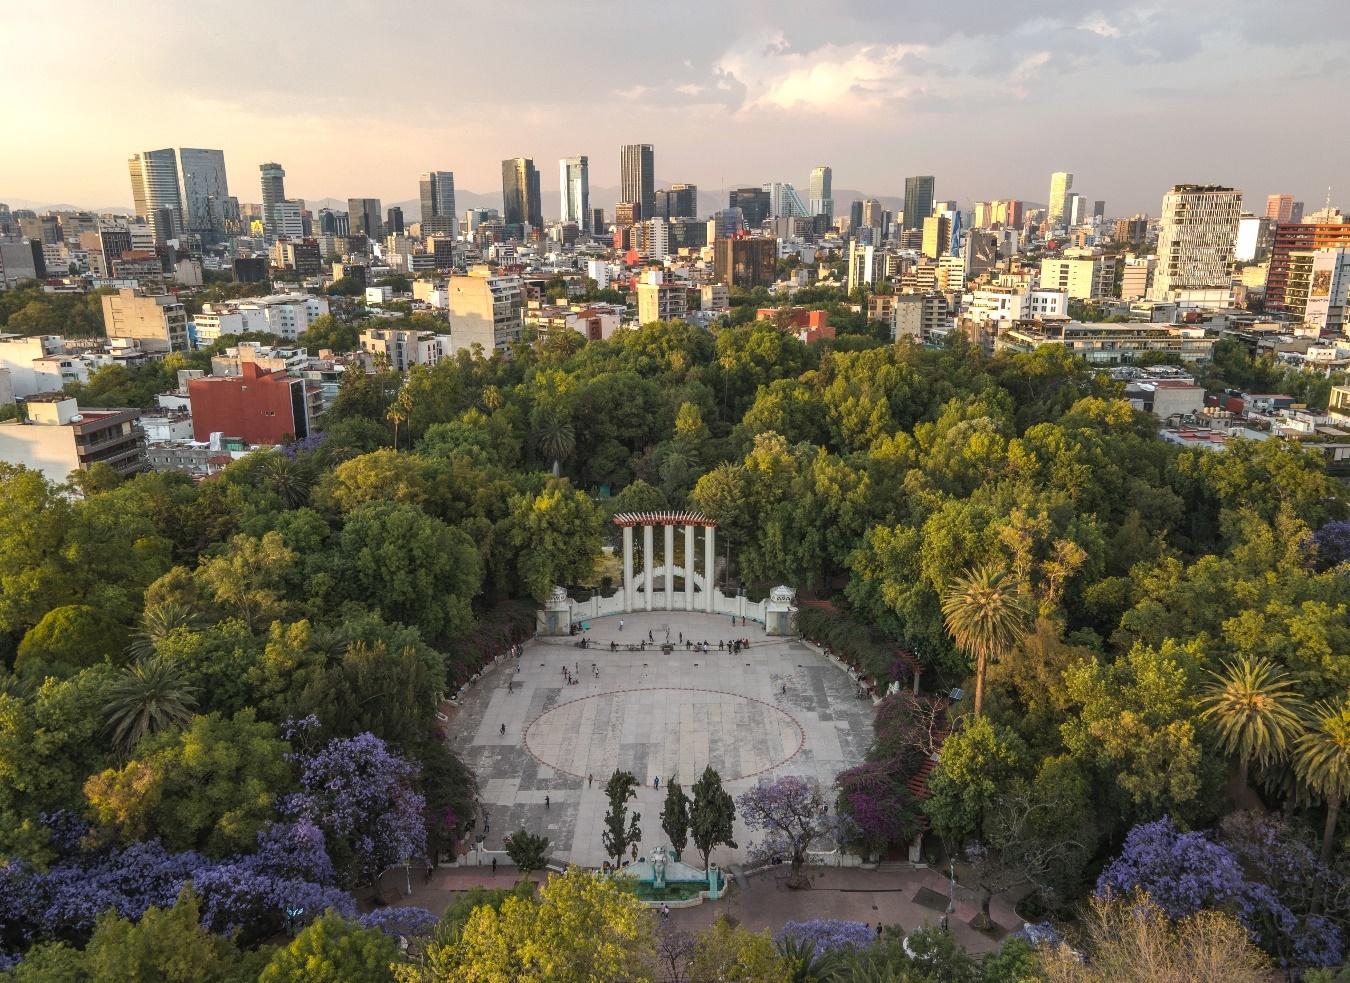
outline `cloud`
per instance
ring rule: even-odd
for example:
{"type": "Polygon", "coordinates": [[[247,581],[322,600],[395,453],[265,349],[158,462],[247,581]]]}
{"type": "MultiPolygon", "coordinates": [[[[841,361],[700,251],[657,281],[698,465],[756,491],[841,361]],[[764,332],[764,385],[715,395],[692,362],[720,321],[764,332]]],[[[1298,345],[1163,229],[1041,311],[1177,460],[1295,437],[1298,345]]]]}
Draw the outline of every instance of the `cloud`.
{"type": "Polygon", "coordinates": [[[745,94],[740,107],[741,113],[767,109],[818,111],[855,116],[904,98],[918,89],[918,80],[910,73],[915,63],[906,59],[927,52],[926,45],[826,44],[808,51],[794,51],[777,35],[762,43],[741,45],[738,51],[726,53],[715,66],[724,76],[743,85],[745,94]]]}
{"type": "Polygon", "coordinates": [[[1102,14],[1098,13],[1084,18],[1078,25],[1078,29],[1091,33],[1103,38],[1118,38],[1121,34],[1121,29],[1107,20],[1102,14]]]}

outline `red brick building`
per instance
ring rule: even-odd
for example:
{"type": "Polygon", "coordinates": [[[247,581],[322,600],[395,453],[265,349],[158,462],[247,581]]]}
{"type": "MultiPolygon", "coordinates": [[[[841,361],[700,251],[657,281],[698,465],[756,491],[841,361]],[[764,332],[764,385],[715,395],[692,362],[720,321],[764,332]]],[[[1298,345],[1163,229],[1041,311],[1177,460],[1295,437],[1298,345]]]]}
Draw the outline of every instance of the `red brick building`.
{"type": "Polygon", "coordinates": [[[797,307],[786,310],[779,308],[767,308],[757,309],[756,321],[773,321],[783,330],[793,334],[806,344],[822,338],[834,338],[836,334],[834,327],[828,324],[828,312],[824,310],[813,310],[797,307]]]}
{"type": "Polygon", "coordinates": [[[242,362],[239,376],[213,376],[189,380],[189,389],[194,435],[197,441],[208,441],[212,432],[239,438],[250,444],[277,444],[288,438],[303,439],[311,430],[318,389],[281,371],[266,371],[253,362],[242,362]]]}

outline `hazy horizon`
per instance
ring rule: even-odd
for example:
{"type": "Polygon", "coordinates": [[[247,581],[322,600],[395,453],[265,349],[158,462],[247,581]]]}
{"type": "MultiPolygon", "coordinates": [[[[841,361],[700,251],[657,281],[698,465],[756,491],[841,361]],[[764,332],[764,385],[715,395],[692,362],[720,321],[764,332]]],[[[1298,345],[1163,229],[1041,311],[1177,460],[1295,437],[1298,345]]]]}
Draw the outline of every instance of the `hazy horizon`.
{"type": "Polygon", "coordinates": [[[1184,182],[1228,184],[1245,192],[1247,209],[1260,210],[1268,193],[1285,192],[1319,208],[1330,184],[1342,195],[1350,137],[1327,111],[1348,58],[1340,47],[1350,25],[1350,5],[1314,0],[1293,16],[1269,4],[1198,1],[1176,10],[1138,2],[1066,10],[1060,3],[965,0],[939,10],[911,3],[692,3],[652,9],[602,2],[524,5],[508,40],[496,11],[445,9],[424,0],[401,5],[397,17],[364,17],[347,5],[246,1],[207,10],[145,0],[112,5],[77,0],[61,7],[30,5],[4,17],[13,45],[0,73],[7,96],[9,150],[0,161],[0,200],[130,208],[127,156],[158,147],[211,147],[225,151],[231,193],[244,202],[258,201],[258,162],[280,161],[291,197],[379,197],[386,205],[415,198],[420,171],[445,168],[463,191],[498,196],[502,158],[533,156],[545,191],[556,195],[558,158],[584,152],[595,188],[617,186],[621,143],[652,142],[662,181],[691,181],[709,193],[742,182],[788,181],[804,190],[813,165],[830,164],[836,188],[896,198],[908,174],[935,174],[938,198],[1044,200],[1052,170],[1073,171],[1075,192],[1106,201],[1109,214],[1156,213],[1165,188],[1184,182]],[[59,38],[59,72],[50,58],[59,38]]]}

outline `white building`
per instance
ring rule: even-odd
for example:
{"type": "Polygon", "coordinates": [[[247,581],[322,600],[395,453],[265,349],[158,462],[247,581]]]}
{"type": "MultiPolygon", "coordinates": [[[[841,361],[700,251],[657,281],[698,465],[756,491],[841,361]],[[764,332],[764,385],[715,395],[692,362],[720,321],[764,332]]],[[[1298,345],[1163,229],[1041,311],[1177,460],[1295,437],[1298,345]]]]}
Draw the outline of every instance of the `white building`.
{"type": "Polygon", "coordinates": [[[64,340],[58,336],[34,336],[0,335],[0,368],[7,373],[10,399],[6,402],[40,393],[61,391],[63,383],[58,365],[55,369],[50,359],[60,359],[64,350],[64,340]]]}
{"type": "Polygon", "coordinates": [[[405,371],[413,365],[433,366],[453,352],[450,336],[427,331],[384,329],[364,330],[360,336],[361,348],[373,355],[382,355],[386,357],[391,368],[397,371],[405,371]]]}
{"type": "Polygon", "coordinates": [[[1065,292],[1069,298],[1083,300],[1096,300],[1111,296],[1114,291],[1115,259],[1098,253],[1067,249],[1063,258],[1048,258],[1041,261],[1039,283],[1041,288],[1065,292]]]}
{"type": "Polygon", "coordinates": [[[329,313],[329,303],[326,298],[302,293],[269,295],[265,297],[226,301],[220,304],[206,304],[194,320],[197,342],[202,345],[209,344],[223,336],[254,332],[270,333],[287,340],[293,340],[309,329],[315,320],[329,313]]]}
{"type": "Polygon", "coordinates": [[[863,245],[856,241],[850,241],[848,269],[848,291],[850,295],[859,286],[872,286],[875,282],[878,251],[874,245],[863,245]]]}
{"type": "Polygon", "coordinates": [[[972,291],[968,294],[963,316],[977,324],[1031,320],[1067,320],[1068,295],[1063,291],[1057,290],[1028,289],[1016,286],[991,286],[972,291]]]}

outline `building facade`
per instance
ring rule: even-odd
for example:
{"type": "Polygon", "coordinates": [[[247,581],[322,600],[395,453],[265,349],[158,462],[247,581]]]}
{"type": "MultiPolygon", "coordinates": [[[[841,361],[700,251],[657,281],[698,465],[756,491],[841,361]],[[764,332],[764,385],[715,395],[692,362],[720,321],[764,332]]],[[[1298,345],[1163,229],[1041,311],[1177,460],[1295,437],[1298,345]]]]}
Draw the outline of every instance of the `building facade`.
{"type": "Polygon", "coordinates": [[[564,158],[560,160],[560,185],[561,199],[560,220],[564,223],[574,223],[585,232],[589,233],[595,231],[592,225],[592,216],[589,201],[589,172],[588,157],[583,155],[564,158]]]}
{"type": "Polygon", "coordinates": [[[485,267],[472,269],[467,276],[451,276],[447,282],[451,342],[454,351],[471,349],[479,345],[485,355],[508,351],[511,343],[520,339],[523,329],[524,284],[520,277],[495,275],[485,267]]]}
{"type": "Polygon", "coordinates": [[[935,196],[935,179],[933,175],[906,177],[905,182],[902,228],[909,231],[923,230],[925,220],[932,215],[935,196]]]}
{"type": "Polygon", "coordinates": [[[541,210],[539,175],[531,158],[513,158],[502,161],[503,212],[502,217],[506,226],[517,228],[526,224],[538,230],[543,226],[541,210]]]}
{"type": "Polygon", "coordinates": [[[714,246],[715,280],[728,286],[733,286],[748,290],[758,287],[769,287],[775,282],[777,266],[777,241],[769,238],[716,239],[714,246]]]}
{"type": "Polygon", "coordinates": [[[223,150],[196,148],[179,148],[179,161],[181,168],[186,230],[214,240],[225,234],[226,206],[229,195],[223,150]]]}
{"type": "Polygon", "coordinates": [[[1073,174],[1069,172],[1052,172],[1047,202],[1047,224],[1052,229],[1064,226],[1068,218],[1069,195],[1073,185],[1073,174]]]}
{"type": "Polygon", "coordinates": [[[1242,193],[1226,186],[1177,185],[1164,195],[1157,251],[1158,264],[1154,277],[1151,299],[1166,301],[1176,292],[1189,290],[1230,289],[1232,280],[1231,269],[1241,210],[1242,193]]]}
{"type": "Polygon", "coordinates": [[[188,380],[188,391],[192,413],[194,437],[197,441],[208,441],[214,433],[242,439],[250,444],[275,445],[290,439],[302,439],[310,433],[312,404],[317,402],[317,386],[311,400],[305,381],[281,371],[267,371],[254,362],[242,362],[239,376],[208,376],[188,380]]]}
{"type": "Polygon", "coordinates": [[[190,347],[186,312],[183,304],[171,295],[146,295],[134,289],[122,288],[115,294],[102,295],[102,303],[105,333],[108,338],[134,338],[144,350],[154,352],[187,351],[190,347]]]}
{"type": "Polygon", "coordinates": [[[176,238],[184,232],[184,217],[176,152],[171,148],[136,153],[127,161],[136,213],[149,224],[158,243],[176,238]]]}
{"type": "Polygon", "coordinates": [[[51,481],[64,484],[72,472],[88,470],[97,464],[105,464],[119,475],[126,476],[145,469],[145,445],[142,433],[136,423],[141,414],[139,409],[80,409],[73,397],[53,395],[25,400],[23,418],[0,422],[0,460],[37,470],[51,481]]]}
{"type": "Polygon", "coordinates": [[[654,148],[649,144],[632,144],[621,147],[621,200],[638,206],[638,218],[645,219],[655,216],[654,148]]]}

